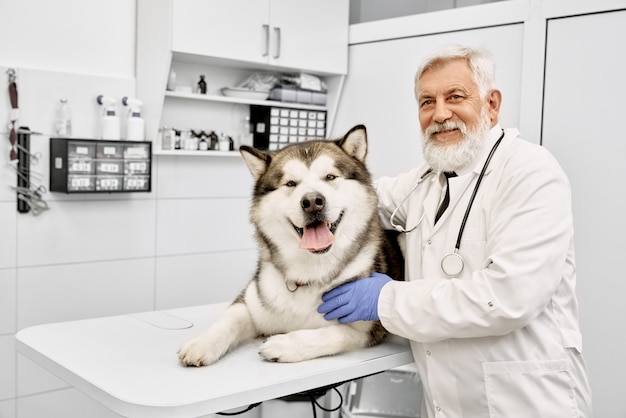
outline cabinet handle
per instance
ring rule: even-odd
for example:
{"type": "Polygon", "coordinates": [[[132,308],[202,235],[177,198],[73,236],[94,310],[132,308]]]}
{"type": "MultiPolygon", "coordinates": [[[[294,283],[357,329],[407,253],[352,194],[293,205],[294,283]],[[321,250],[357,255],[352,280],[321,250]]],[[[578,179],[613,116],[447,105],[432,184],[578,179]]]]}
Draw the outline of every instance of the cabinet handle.
{"type": "Polygon", "coordinates": [[[273,56],[274,59],[278,59],[280,57],[281,39],[281,31],[280,27],[274,27],[275,39],[275,43],[276,47],[275,49],[275,53],[273,56]]]}
{"type": "Polygon", "coordinates": [[[264,50],[262,54],[263,58],[269,55],[269,35],[270,37],[269,29],[269,25],[267,24],[263,24],[262,27],[263,27],[264,37],[264,50]]]}

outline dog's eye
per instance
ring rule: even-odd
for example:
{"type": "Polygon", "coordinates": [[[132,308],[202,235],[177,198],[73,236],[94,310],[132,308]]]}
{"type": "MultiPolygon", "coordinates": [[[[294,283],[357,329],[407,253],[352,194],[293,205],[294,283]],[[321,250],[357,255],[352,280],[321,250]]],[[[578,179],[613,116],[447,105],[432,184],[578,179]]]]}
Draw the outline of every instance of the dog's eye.
{"type": "Polygon", "coordinates": [[[331,181],[336,179],[337,177],[336,175],[332,174],[327,174],[326,179],[327,180],[331,181]]]}
{"type": "Polygon", "coordinates": [[[286,187],[296,187],[296,182],[292,180],[291,180],[286,183],[285,184],[286,187]]]}

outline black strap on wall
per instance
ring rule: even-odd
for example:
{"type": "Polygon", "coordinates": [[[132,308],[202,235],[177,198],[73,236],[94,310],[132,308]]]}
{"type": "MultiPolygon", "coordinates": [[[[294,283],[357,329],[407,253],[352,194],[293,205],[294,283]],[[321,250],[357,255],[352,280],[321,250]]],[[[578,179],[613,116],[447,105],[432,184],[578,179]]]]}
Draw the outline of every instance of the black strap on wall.
{"type": "Polygon", "coordinates": [[[21,191],[30,190],[30,131],[28,127],[21,127],[18,129],[17,140],[17,155],[18,159],[17,170],[17,191],[18,195],[17,204],[17,209],[19,213],[26,213],[30,211],[30,206],[27,200],[29,196],[25,196],[21,191]],[[23,198],[19,198],[21,194],[23,198]]]}

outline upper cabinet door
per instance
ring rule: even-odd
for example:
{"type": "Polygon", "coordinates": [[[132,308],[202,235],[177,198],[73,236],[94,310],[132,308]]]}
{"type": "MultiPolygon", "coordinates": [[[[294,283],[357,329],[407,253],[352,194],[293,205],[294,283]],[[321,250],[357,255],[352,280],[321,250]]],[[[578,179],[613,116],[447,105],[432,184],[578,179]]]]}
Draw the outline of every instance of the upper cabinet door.
{"type": "Polygon", "coordinates": [[[190,53],[205,56],[262,63],[267,63],[269,55],[269,9],[269,0],[176,0],[171,2],[172,6],[172,51],[190,53]]]}
{"type": "Polygon", "coordinates": [[[270,63],[279,66],[304,69],[315,72],[323,72],[339,74],[347,74],[348,52],[349,8],[348,0],[271,0],[270,9],[271,36],[270,43],[270,63]]]}
{"type": "Polygon", "coordinates": [[[172,0],[172,51],[243,61],[317,73],[346,74],[348,57],[349,0],[172,0]]]}

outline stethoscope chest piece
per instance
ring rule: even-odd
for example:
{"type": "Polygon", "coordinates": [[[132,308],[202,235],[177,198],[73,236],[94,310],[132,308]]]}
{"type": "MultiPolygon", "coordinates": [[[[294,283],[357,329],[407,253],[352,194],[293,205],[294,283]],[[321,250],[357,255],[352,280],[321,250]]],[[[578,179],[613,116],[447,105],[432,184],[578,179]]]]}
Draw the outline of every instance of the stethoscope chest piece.
{"type": "Polygon", "coordinates": [[[464,266],[464,262],[462,257],[456,252],[450,253],[443,257],[441,264],[442,271],[449,277],[457,277],[463,270],[464,266]]]}

